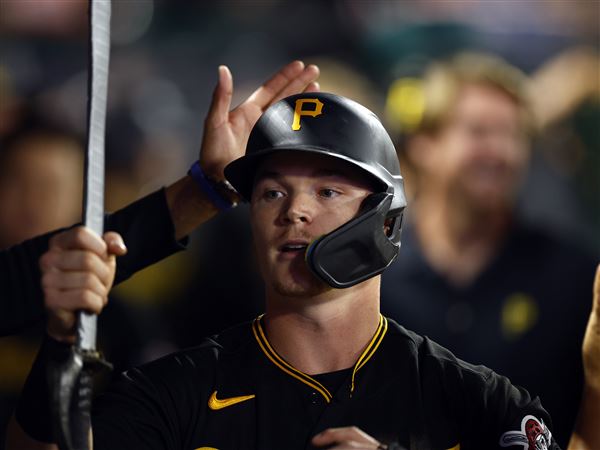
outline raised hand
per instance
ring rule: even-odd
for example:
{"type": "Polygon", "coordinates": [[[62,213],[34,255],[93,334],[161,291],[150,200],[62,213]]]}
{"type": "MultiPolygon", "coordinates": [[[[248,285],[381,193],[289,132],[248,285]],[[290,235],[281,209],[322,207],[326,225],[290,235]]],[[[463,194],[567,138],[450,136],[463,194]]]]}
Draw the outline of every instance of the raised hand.
{"type": "Polygon", "coordinates": [[[597,396],[600,400],[600,264],[597,269],[596,274],[593,291],[593,300],[592,311],[588,323],[582,347],[584,368],[586,387],[596,393],[597,396]]]}
{"type": "Polygon", "coordinates": [[[99,314],[108,301],[108,294],[113,284],[116,268],[115,256],[121,256],[127,251],[120,235],[114,232],[106,232],[102,239],[88,228],[81,226],[67,230],[52,237],[49,243],[49,249],[40,259],[45,306],[48,312],[48,334],[57,340],[71,343],[75,340],[76,311],[83,310],[99,314]]]}
{"type": "Polygon", "coordinates": [[[600,412],[600,264],[597,268],[594,285],[592,309],[586,330],[582,347],[582,352],[585,380],[577,422],[569,443],[568,450],[594,450],[600,448],[600,412]]]}
{"type": "Polygon", "coordinates": [[[233,81],[231,73],[226,66],[220,66],[218,83],[214,91],[211,105],[205,121],[204,134],[200,154],[200,164],[204,172],[215,179],[224,179],[223,169],[230,162],[244,155],[246,144],[252,128],[265,109],[282,98],[298,93],[318,91],[319,87],[316,80],[319,75],[319,68],[314,65],[305,66],[302,61],[295,61],[288,64],[281,69],[255,91],[242,103],[234,109],[230,111],[233,92],[233,81]]]}

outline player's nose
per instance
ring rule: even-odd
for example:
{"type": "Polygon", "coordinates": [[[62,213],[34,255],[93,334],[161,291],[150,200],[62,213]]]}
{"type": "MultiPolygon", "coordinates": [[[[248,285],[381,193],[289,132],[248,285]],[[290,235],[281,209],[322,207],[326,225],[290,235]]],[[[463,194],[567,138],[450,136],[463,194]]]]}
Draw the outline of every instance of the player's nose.
{"type": "Polygon", "coordinates": [[[283,224],[295,224],[304,223],[308,224],[312,222],[313,214],[310,199],[307,198],[308,196],[299,193],[295,194],[289,195],[282,209],[280,218],[283,224]]]}

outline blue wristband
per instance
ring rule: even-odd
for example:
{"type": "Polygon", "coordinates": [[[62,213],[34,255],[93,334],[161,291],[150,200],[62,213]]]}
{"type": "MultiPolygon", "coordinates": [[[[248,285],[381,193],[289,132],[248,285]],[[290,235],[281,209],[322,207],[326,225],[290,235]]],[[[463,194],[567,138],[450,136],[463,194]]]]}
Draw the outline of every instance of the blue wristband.
{"type": "Polygon", "coordinates": [[[215,190],[215,183],[208,179],[202,170],[198,160],[192,164],[187,174],[194,180],[201,190],[208,198],[213,205],[218,209],[222,211],[232,208],[235,205],[228,199],[223,197],[220,193],[215,190]]]}

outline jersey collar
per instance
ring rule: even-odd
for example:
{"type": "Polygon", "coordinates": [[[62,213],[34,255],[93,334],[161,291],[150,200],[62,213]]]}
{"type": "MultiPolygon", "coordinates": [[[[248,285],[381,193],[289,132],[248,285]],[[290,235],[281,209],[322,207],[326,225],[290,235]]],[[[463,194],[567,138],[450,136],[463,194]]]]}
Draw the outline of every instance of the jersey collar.
{"type": "MultiPolygon", "coordinates": [[[[264,314],[253,320],[252,329],[255,338],[261,350],[272,363],[288,375],[310,387],[321,394],[328,404],[333,397],[329,390],[315,379],[309,375],[295,368],[284,360],[273,348],[269,342],[264,331],[262,321],[264,314]]],[[[388,320],[380,313],[378,326],[372,338],[364,350],[359,357],[353,368],[350,390],[351,397],[355,389],[355,380],[356,374],[369,360],[374,354],[383,340],[388,328],[388,320]]]]}

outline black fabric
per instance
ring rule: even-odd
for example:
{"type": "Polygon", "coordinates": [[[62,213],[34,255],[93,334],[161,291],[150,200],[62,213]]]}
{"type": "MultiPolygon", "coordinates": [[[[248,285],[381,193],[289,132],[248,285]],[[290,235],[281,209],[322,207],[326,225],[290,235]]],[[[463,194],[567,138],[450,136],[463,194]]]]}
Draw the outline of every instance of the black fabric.
{"type": "Polygon", "coordinates": [[[68,358],[70,346],[59,342],[47,336],[43,341],[26,381],[15,412],[15,418],[24,430],[28,430],[28,435],[41,442],[52,443],[54,434],[53,425],[51,418],[50,389],[47,373],[49,364],[62,363],[68,358]],[[37,411],[33,415],[32,411],[37,411]]]}
{"type": "MultiPolygon", "coordinates": [[[[184,248],[185,240],[179,242],[175,241],[175,234],[163,188],[112,214],[106,215],[104,228],[108,231],[115,231],[121,234],[128,249],[128,254],[119,258],[115,280],[115,284],[124,281],[136,272],[184,248]]],[[[14,246],[0,252],[0,336],[17,332],[41,319],[44,315],[43,296],[40,283],[41,275],[38,263],[40,256],[47,251],[49,239],[55,234],[64,230],[57,230],[14,246]]]]}
{"type": "MultiPolygon", "coordinates": [[[[543,429],[542,423],[551,427],[550,419],[537,398],[532,400],[525,390],[515,387],[505,378],[482,366],[474,366],[457,359],[446,349],[390,321],[388,330],[376,352],[356,374],[354,392],[347,383],[342,383],[329,404],[310,387],[277,367],[260,348],[249,324],[244,324],[205,341],[198,347],[173,354],[144,366],[125,372],[117,383],[97,399],[93,414],[94,450],[143,449],[184,449],[213,448],[221,450],[243,449],[278,450],[310,449],[310,438],[327,428],[355,425],[382,442],[397,442],[406,448],[427,450],[452,448],[459,444],[461,450],[500,448],[499,441],[504,433],[511,432],[526,443],[524,424],[533,420],[543,429]],[[251,395],[256,396],[215,410],[208,407],[209,398],[216,391],[220,400],[251,395]]],[[[506,448],[523,449],[522,442],[506,448]]],[[[547,448],[558,449],[554,443],[547,448]]],[[[531,435],[532,440],[542,435],[531,435]]]]}
{"type": "Polygon", "coordinates": [[[343,383],[347,382],[350,378],[352,374],[353,367],[341,370],[327,373],[318,374],[311,376],[327,388],[331,392],[336,392],[341,387],[343,383]]]}
{"type": "Polygon", "coordinates": [[[423,254],[413,227],[409,224],[403,232],[401,249],[397,259],[383,275],[381,292],[383,313],[399,321],[405,326],[442,344],[462,359],[487,366],[509,378],[513,384],[525,387],[532,395],[540,397],[553,419],[555,437],[563,447],[568,442],[578,408],[582,382],[581,342],[591,307],[593,279],[598,258],[574,245],[539,228],[517,223],[511,230],[496,257],[471,284],[463,287],[455,287],[429,265],[423,254]],[[511,315],[523,328],[510,331],[511,315]]]}

